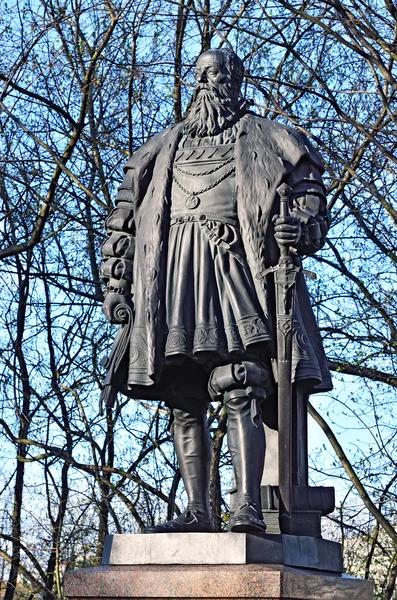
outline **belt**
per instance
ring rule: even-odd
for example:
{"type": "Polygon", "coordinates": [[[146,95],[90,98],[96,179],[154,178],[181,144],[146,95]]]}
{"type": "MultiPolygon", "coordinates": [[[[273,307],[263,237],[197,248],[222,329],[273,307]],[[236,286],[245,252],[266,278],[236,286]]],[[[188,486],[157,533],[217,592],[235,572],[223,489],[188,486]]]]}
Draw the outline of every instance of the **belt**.
{"type": "Polygon", "coordinates": [[[212,228],[208,226],[208,222],[214,221],[231,225],[239,229],[239,224],[237,219],[208,214],[195,215],[189,214],[187,215],[182,215],[171,219],[171,225],[189,222],[198,222],[202,230],[206,235],[211,243],[215,245],[223,252],[227,252],[237,260],[245,269],[249,269],[246,259],[238,253],[233,250],[230,244],[218,236],[216,232],[212,228]]]}
{"type": "Polygon", "coordinates": [[[170,225],[179,224],[190,222],[198,222],[202,224],[206,223],[208,221],[216,221],[237,227],[239,227],[239,224],[237,218],[224,217],[219,215],[215,215],[206,213],[206,214],[195,215],[193,214],[182,215],[171,218],[170,225]]]}

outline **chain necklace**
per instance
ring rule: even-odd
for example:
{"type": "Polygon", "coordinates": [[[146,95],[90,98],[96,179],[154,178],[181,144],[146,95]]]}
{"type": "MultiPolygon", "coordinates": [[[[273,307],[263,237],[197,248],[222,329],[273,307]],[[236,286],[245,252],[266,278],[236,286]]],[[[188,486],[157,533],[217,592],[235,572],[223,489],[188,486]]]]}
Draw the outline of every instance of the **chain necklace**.
{"type": "Polygon", "coordinates": [[[196,177],[209,175],[214,173],[233,161],[234,161],[234,155],[219,165],[214,167],[210,170],[204,172],[198,173],[188,171],[179,166],[177,162],[174,163],[174,168],[180,172],[186,175],[196,177]]]}
{"type": "Polygon", "coordinates": [[[176,177],[174,173],[173,173],[172,177],[177,186],[184,192],[189,195],[189,198],[197,196],[206,192],[214,188],[218,185],[230,175],[232,174],[235,169],[235,164],[230,169],[223,174],[223,175],[210,185],[198,191],[190,191],[185,188],[179,181],[176,177]]]}

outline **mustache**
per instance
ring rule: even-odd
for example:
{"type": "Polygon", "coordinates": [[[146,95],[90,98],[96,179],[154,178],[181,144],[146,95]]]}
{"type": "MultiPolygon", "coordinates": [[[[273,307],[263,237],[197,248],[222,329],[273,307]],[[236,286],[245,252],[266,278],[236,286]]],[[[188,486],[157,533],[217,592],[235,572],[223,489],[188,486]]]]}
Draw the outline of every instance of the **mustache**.
{"type": "Polygon", "coordinates": [[[224,102],[228,103],[232,102],[230,91],[230,86],[227,84],[220,84],[216,87],[207,82],[205,83],[199,83],[197,84],[192,97],[192,102],[199,98],[206,97],[210,100],[217,102],[224,102]]]}
{"type": "Polygon", "coordinates": [[[192,98],[193,103],[198,99],[202,99],[200,98],[206,97],[214,101],[219,101],[221,98],[221,96],[218,89],[214,88],[209,84],[205,83],[197,85],[194,91],[192,98]]]}
{"type": "Polygon", "coordinates": [[[207,83],[199,83],[201,84],[197,84],[196,89],[199,93],[201,90],[205,90],[212,91],[215,93],[217,92],[217,88],[214,88],[211,84],[207,83]]]}

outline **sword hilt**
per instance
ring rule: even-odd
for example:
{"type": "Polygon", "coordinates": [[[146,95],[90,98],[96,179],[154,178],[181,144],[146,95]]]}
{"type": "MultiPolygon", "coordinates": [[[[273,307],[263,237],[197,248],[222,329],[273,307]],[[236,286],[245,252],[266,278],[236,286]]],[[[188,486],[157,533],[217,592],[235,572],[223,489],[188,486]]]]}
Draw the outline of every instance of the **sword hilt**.
{"type": "MultiPolygon", "coordinates": [[[[279,194],[280,200],[279,217],[285,217],[289,216],[289,199],[292,189],[292,188],[285,183],[282,183],[277,189],[277,193],[279,194]]],[[[290,254],[290,247],[279,244],[280,254],[281,258],[287,258],[290,254]]]]}
{"type": "Polygon", "coordinates": [[[280,199],[280,217],[284,217],[289,216],[289,198],[292,191],[291,187],[285,183],[282,183],[276,190],[279,195],[280,199]]]}
{"type": "Polygon", "coordinates": [[[289,195],[287,196],[280,196],[280,217],[284,217],[289,216],[289,195]]]}

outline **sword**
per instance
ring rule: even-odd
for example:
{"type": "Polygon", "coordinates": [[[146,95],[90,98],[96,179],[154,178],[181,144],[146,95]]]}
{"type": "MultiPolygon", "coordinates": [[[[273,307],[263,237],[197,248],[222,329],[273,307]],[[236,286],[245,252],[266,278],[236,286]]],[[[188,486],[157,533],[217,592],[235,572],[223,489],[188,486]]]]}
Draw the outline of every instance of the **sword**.
{"type": "MultiPolygon", "coordinates": [[[[283,534],[292,532],[292,464],[293,458],[292,447],[293,425],[292,390],[292,350],[295,290],[297,273],[302,272],[315,279],[315,274],[302,269],[294,264],[291,256],[290,247],[279,244],[280,254],[278,264],[265,270],[263,274],[274,273],[276,304],[277,344],[278,416],[279,490],[279,517],[280,529],[283,534]]],[[[283,183],[277,189],[280,199],[280,217],[289,216],[289,197],[292,190],[287,184],[283,183]]]]}

